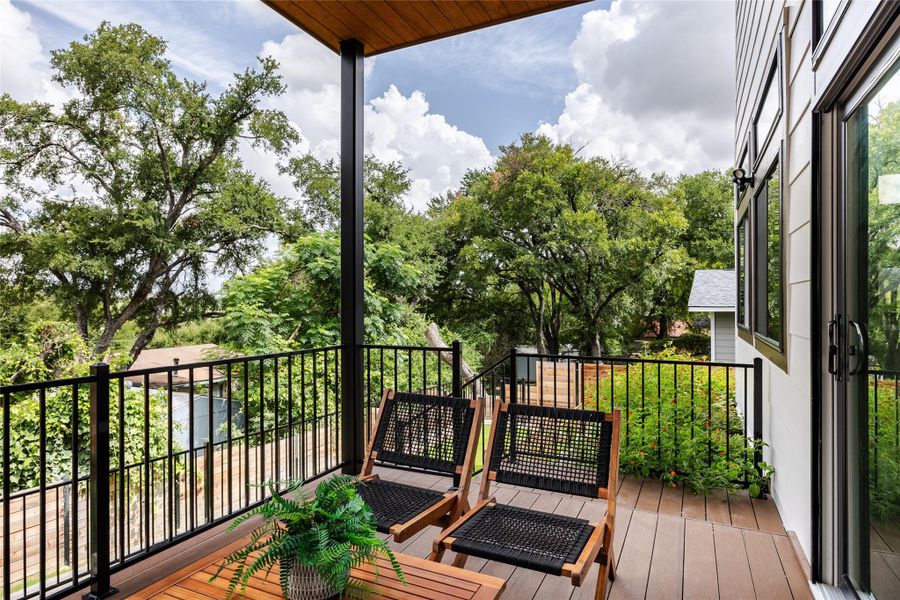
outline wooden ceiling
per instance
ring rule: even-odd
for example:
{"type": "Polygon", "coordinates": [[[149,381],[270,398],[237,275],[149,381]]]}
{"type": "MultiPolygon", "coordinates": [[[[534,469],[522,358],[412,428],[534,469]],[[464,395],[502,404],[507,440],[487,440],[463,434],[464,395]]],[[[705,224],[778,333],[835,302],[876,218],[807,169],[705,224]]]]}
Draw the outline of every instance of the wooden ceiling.
{"type": "Polygon", "coordinates": [[[336,52],[342,40],[356,39],[363,43],[366,57],[385,52],[581,3],[588,0],[484,0],[480,1],[426,0],[262,0],[286,18],[336,52]]]}

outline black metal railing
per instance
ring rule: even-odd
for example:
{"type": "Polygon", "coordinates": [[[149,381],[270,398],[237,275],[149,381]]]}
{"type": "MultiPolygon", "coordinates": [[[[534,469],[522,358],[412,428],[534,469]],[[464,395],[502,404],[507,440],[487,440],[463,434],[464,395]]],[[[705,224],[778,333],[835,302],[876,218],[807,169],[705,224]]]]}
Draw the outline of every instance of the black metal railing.
{"type": "MultiPolygon", "coordinates": [[[[312,480],[344,466],[340,445],[345,424],[341,420],[341,346],[246,357],[224,357],[198,363],[116,372],[97,364],[86,377],[0,387],[2,406],[2,598],[60,597],[87,585],[98,598],[109,590],[110,576],[118,570],[229,519],[266,499],[265,481],[312,480]]],[[[483,397],[488,401],[481,453],[490,431],[490,409],[497,399],[602,410],[623,409],[623,459],[653,452],[662,464],[680,451],[682,440],[698,440],[709,454],[724,452],[725,461],[759,460],[758,447],[747,440],[762,440],[761,368],[759,364],[697,363],[650,359],[510,354],[463,383],[460,342],[444,348],[368,344],[362,347],[362,407],[368,430],[385,389],[483,397]]]]}
{"type": "Polygon", "coordinates": [[[497,400],[559,407],[607,410],[620,409],[623,415],[619,461],[624,470],[646,475],[688,471],[692,462],[721,466],[734,484],[749,485],[750,464],[756,473],[761,473],[763,430],[761,362],[758,358],[752,364],[629,357],[597,357],[512,352],[464,384],[463,393],[468,397],[483,396],[486,400],[486,418],[482,433],[482,459],[490,429],[491,409],[497,400]]]}
{"type": "Polygon", "coordinates": [[[438,395],[461,395],[462,384],[461,365],[461,342],[455,340],[450,347],[408,346],[370,344],[363,345],[363,362],[364,408],[367,436],[385,390],[389,389],[402,392],[420,392],[438,395]]]}
{"type": "Polygon", "coordinates": [[[108,365],[96,365],[86,377],[0,387],[2,403],[3,531],[2,598],[56,597],[90,584],[97,596],[109,589],[110,574],[261,503],[268,496],[263,483],[291,479],[312,480],[340,467],[340,346],[247,357],[226,357],[203,362],[110,373],[108,365]]]}

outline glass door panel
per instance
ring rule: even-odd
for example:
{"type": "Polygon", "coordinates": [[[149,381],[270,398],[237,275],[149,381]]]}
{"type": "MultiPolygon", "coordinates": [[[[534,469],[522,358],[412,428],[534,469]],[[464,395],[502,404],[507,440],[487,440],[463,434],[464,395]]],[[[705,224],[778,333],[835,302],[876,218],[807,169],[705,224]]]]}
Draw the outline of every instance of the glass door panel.
{"type": "Polygon", "coordinates": [[[895,70],[846,120],[847,160],[844,223],[845,248],[843,260],[844,282],[844,365],[846,388],[841,410],[844,418],[844,483],[845,567],[848,583],[859,590],[872,592],[877,599],[900,598],[900,402],[900,216],[900,79],[895,70]]]}

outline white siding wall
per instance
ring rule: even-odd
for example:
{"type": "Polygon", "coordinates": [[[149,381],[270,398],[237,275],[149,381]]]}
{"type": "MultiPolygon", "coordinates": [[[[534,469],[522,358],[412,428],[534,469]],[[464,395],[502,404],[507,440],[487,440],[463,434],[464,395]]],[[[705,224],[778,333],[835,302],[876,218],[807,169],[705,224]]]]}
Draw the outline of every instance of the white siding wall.
{"type": "Polygon", "coordinates": [[[766,359],[753,344],[739,337],[736,344],[736,361],[749,362],[758,356],[763,358],[764,437],[768,445],[764,456],[776,469],[772,492],[786,528],[795,532],[808,560],[811,549],[810,496],[810,361],[810,210],[811,194],[810,165],[812,146],[810,102],[814,89],[811,57],[812,9],[809,1],[756,1],[740,0],[736,7],[737,43],[735,157],[736,165],[747,139],[769,69],[778,47],[779,35],[784,34],[784,51],[781,71],[784,111],[774,138],[785,140],[782,168],[785,251],[784,261],[786,370],[766,359]]]}
{"type": "Polygon", "coordinates": [[[712,314],[713,325],[712,326],[712,333],[715,339],[711,342],[713,345],[713,353],[712,360],[731,362],[735,360],[735,341],[736,337],[735,320],[735,312],[717,312],[712,314]]]}

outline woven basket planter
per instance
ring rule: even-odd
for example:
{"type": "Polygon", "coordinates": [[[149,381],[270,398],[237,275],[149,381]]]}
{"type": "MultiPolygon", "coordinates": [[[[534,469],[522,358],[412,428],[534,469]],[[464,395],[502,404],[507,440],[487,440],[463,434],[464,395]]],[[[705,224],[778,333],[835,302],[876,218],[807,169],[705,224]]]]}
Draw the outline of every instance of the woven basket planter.
{"type": "Polygon", "coordinates": [[[326,581],[314,567],[306,566],[294,560],[293,565],[288,575],[287,587],[285,591],[287,600],[326,600],[338,596],[339,592],[326,581]]]}

